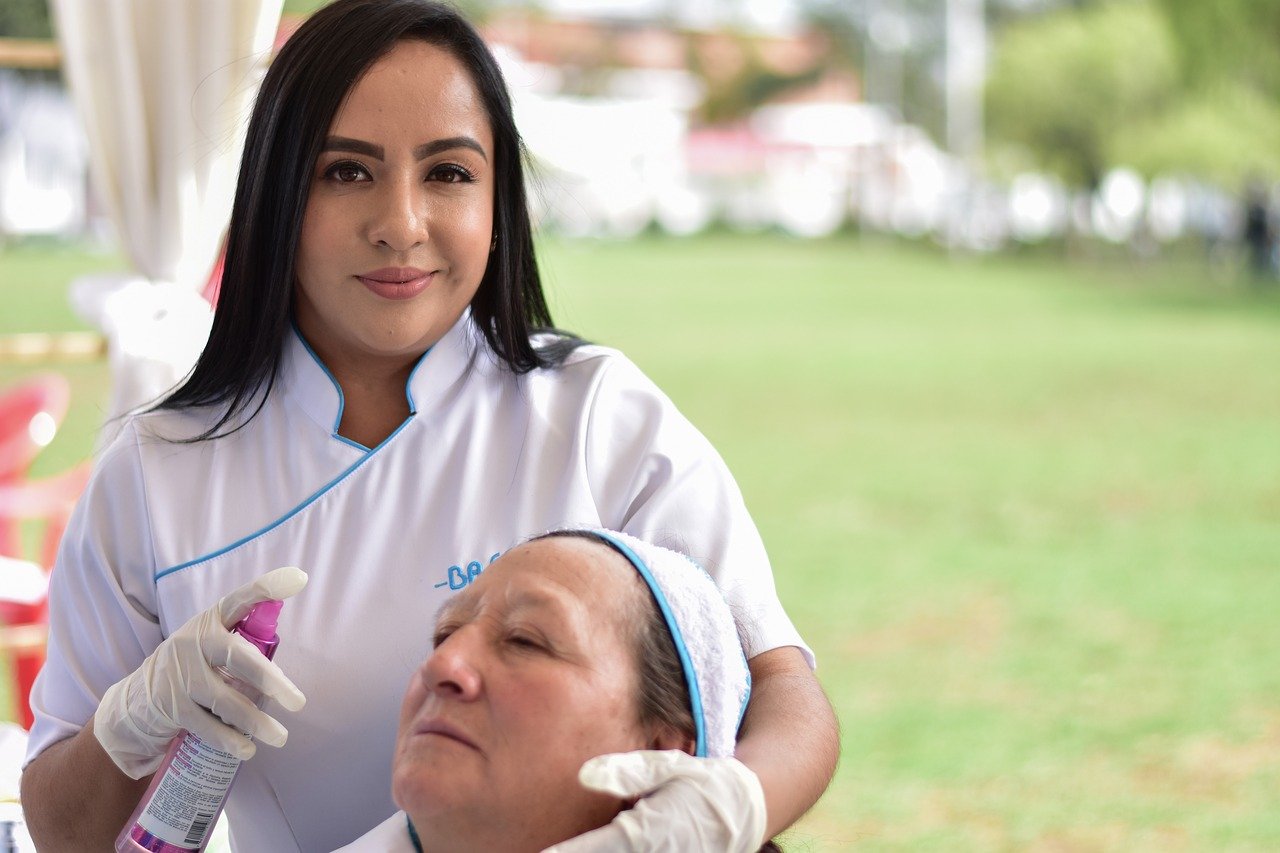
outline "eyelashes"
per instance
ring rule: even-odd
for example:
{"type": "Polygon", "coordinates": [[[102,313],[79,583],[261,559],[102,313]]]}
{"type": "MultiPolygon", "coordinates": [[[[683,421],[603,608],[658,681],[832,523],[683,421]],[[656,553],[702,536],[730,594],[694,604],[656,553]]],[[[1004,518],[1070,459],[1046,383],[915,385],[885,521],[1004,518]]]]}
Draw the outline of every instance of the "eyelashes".
{"type": "Polygon", "coordinates": [[[363,165],[354,161],[338,161],[325,168],[322,174],[325,178],[341,184],[354,183],[369,181],[371,177],[363,165]]]}
{"type": "MultiPolygon", "coordinates": [[[[373,179],[369,169],[359,162],[352,160],[341,160],[327,166],[322,173],[323,178],[338,184],[370,183],[373,179]]],[[[473,171],[458,163],[442,163],[435,166],[427,173],[426,180],[442,183],[457,184],[474,182],[479,178],[473,171]]]]}
{"type": "Polygon", "coordinates": [[[545,646],[541,641],[527,634],[517,633],[507,636],[506,641],[509,645],[524,651],[540,651],[544,650],[545,646]]]}
{"type": "MultiPolygon", "coordinates": [[[[505,633],[501,638],[506,645],[524,651],[534,652],[547,650],[549,646],[548,642],[542,637],[530,631],[522,630],[516,630],[505,633]]],[[[454,632],[457,627],[450,625],[438,627],[432,637],[432,649],[438,649],[454,632]]]]}
{"type": "Polygon", "coordinates": [[[454,180],[446,181],[450,183],[470,183],[477,180],[477,176],[470,170],[460,164],[450,163],[446,163],[433,168],[429,175],[429,177],[439,174],[447,174],[454,178],[454,180]]]}

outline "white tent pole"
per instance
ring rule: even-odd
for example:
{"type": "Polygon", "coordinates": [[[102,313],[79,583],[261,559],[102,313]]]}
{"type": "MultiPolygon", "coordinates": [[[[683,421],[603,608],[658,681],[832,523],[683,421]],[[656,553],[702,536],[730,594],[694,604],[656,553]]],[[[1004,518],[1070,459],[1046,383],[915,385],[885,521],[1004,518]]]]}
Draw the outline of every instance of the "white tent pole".
{"type": "Polygon", "coordinates": [[[983,146],[983,89],[986,59],[986,30],[984,18],[984,0],[947,0],[946,15],[946,140],[949,151],[973,168],[983,146]]]}

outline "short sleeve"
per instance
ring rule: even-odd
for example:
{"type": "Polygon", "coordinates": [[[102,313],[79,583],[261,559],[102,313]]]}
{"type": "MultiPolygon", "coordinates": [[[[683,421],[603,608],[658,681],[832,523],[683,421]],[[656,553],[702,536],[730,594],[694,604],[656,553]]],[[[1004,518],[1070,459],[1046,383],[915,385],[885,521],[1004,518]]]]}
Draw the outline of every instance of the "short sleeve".
{"type": "Polygon", "coordinates": [[[779,601],[766,549],[734,479],[710,442],[678,411],[670,400],[630,360],[614,355],[598,380],[590,406],[586,447],[587,475],[604,524],[651,542],[690,555],[713,576],[733,611],[748,658],[782,645],[799,647],[812,667],[814,658],[779,601]]]}
{"type": "Polygon", "coordinates": [[[32,689],[31,705],[35,720],[28,742],[27,763],[51,745],[76,734],[90,720],[107,688],[137,668],[163,638],[156,615],[153,551],[150,538],[145,487],[138,455],[136,427],[129,423],[100,459],[66,527],[49,583],[49,635],[47,659],[32,689]]]}

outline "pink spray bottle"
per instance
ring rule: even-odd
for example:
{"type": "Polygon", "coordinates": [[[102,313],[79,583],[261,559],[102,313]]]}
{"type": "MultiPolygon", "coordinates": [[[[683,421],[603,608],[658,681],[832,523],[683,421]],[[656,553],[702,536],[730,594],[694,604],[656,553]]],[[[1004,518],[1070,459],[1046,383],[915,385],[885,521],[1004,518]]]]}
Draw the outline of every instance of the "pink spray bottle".
{"type": "MultiPolygon", "coordinates": [[[[205,850],[215,822],[222,811],[231,786],[242,762],[232,754],[213,748],[189,732],[182,732],[174,738],[140,802],[116,840],[116,853],[189,853],[205,850]]],[[[282,601],[268,600],[257,604],[231,629],[252,643],[269,659],[273,657],[279,642],[276,629],[282,601]]],[[[259,704],[263,697],[256,689],[234,677],[226,669],[218,668],[225,681],[259,704]]]]}

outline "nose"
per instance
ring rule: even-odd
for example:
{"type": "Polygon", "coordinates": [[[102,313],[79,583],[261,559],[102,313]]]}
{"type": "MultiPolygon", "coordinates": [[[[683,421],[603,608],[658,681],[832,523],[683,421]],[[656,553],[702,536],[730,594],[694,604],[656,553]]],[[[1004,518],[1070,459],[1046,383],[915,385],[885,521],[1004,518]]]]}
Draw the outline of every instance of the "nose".
{"type": "Polygon", "coordinates": [[[404,253],[428,240],[428,212],[425,195],[417,178],[390,178],[383,183],[383,191],[375,200],[376,207],[370,223],[368,238],[374,244],[386,247],[397,253],[404,253]]]}
{"type": "Polygon", "coordinates": [[[479,696],[482,685],[479,660],[473,637],[467,629],[463,628],[455,632],[437,646],[421,667],[421,676],[428,692],[467,701],[474,699],[479,696]]]}

